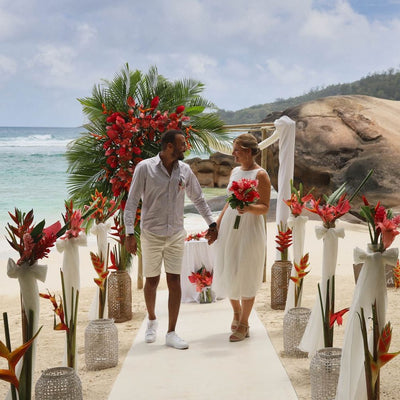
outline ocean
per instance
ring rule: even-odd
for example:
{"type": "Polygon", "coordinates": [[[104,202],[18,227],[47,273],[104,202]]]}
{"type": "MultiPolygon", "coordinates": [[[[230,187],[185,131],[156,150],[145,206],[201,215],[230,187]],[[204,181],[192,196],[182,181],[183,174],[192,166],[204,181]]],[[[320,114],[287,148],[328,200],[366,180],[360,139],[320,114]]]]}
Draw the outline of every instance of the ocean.
{"type": "MultiPolygon", "coordinates": [[[[66,185],[68,164],[65,155],[67,144],[78,137],[85,130],[81,127],[76,128],[0,127],[0,169],[2,177],[0,181],[0,233],[4,236],[6,224],[12,221],[7,212],[14,212],[15,207],[26,213],[33,209],[36,223],[45,218],[46,226],[58,220],[62,221],[61,214],[65,212],[64,201],[68,199],[68,189],[66,185]]],[[[221,194],[221,189],[213,190],[208,189],[205,197],[211,197],[221,194]]],[[[199,157],[207,158],[207,154],[198,154],[199,157]]],[[[197,156],[192,154],[188,157],[197,156]]]]}

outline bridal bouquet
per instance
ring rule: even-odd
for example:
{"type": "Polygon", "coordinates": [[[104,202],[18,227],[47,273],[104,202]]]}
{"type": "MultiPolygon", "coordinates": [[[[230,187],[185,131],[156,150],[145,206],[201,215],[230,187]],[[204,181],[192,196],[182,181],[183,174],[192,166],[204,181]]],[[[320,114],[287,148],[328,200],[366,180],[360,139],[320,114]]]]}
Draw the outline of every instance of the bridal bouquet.
{"type": "MultiPolygon", "coordinates": [[[[238,207],[242,209],[246,206],[255,203],[260,196],[257,190],[258,181],[244,178],[237,181],[233,181],[231,187],[228,189],[233,192],[228,198],[227,200],[231,208],[235,209],[238,207]]],[[[239,215],[235,218],[234,229],[238,229],[240,221],[241,216],[239,215]]]]}

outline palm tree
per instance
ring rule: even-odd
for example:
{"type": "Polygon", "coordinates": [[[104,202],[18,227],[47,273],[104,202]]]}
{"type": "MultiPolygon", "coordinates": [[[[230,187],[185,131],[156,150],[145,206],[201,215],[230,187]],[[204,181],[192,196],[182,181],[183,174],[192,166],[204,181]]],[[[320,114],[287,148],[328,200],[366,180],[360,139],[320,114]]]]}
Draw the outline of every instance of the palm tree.
{"type": "MultiPolygon", "coordinates": [[[[127,100],[130,96],[138,104],[148,107],[157,95],[159,99],[158,110],[172,112],[180,105],[185,105],[185,116],[190,117],[190,121],[185,121],[182,129],[187,127],[190,134],[188,141],[194,150],[211,153],[212,149],[217,149],[227,143],[229,139],[227,132],[223,128],[224,123],[215,112],[217,106],[200,96],[204,86],[200,81],[189,79],[171,82],[159,74],[156,67],[151,67],[145,75],[137,70],[132,72],[127,64],[115,77],[112,81],[103,81],[103,85],[95,85],[92,91],[92,96],[78,99],[88,120],[84,126],[85,132],[68,146],[66,156],[69,164],[68,169],[69,175],[67,182],[69,193],[75,204],[82,206],[90,203],[92,194],[97,190],[105,196],[114,196],[107,171],[107,157],[103,139],[99,141],[99,137],[107,139],[107,118],[111,112],[118,112],[124,115],[128,115],[130,106],[127,100]]],[[[141,158],[148,158],[157,154],[160,150],[157,136],[154,140],[146,141],[141,147],[141,158]]],[[[121,196],[126,197],[128,192],[124,191],[121,196]]]]}

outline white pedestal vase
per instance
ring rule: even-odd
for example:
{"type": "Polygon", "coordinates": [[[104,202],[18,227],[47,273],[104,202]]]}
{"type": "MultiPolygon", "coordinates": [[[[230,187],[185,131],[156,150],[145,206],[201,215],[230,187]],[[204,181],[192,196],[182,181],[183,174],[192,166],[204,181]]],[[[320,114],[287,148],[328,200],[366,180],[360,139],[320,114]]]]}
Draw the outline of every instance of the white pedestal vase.
{"type": "MultiPolygon", "coordinates": [[[[44,283],[47,273],[47,265],[39,265],[36,261],[32,266],[25,263],[18,265],[10,258],[7,265],[7,275],[11,278],[18,279],[24,312],[28,319],[31,311],[33,314],[33,318],[31,330],[33,335],[37,332],[40,312],[40,300],[37,279],[44,283]]],[[[32,355],[31,376],[33,376],[35,362],[36,344],[36,340],[32,344],[32,355]]],[[[21,359],[16,368],[16,374],[19,378],[21,372],[23,359],[21,359]]],[[[7,395],[6,400],[11,399],[11,390],[7,395]]]]}
{"type": "MultiPolygon", "coordinates": [[[[291,214],[288,219],[287,223],[289,228],[292,229],[293,247],[293,261],[298,265],[300,264],[300,260],[304,255],[304,245],[306,222],[308,221],[308,217],[304,216],[299,216],[295,217],[291,214]]],[[[285,311],[285,314],[292,308],[301,306],[301,293],[297,304],[296,306],[295,302],[295,289],[296,285],[291,279],[289,282],[285,311]]],[[[294,265],[292,266],[291,276],[296,276],[296,271],[294,265]]]]}
{"type": "MultiPolygon", "coordinates": [[[[108,241],[107,237],[109,232],[111,228],[111,223],[107,222],[108,223],[96,223],[93,227],[91,231],[96,237],[98,250],[98,254],[104,261],[105,268],[107,267],[105,264],[107,259],[108,241]]],[[[88,319],[91,320],[99,318],[98,312],[99,308],[99,294],[100,290],[99,287],[96,287],[96,292],[93,299],[88,315],[88,319]]],[[[108,299],[108,295],[106,292],[106,298],[104,308],[104,313],[103,318],[108,318],[108,304],[107,306],[108,299]]]]}
{"type": "MultiPolygon", "coordinates": [[[[337,261],[338,241],[339,238],[344,238],[344,228],[330,228],[328,229],[321,225],[322,226],[316,226],[316,235],[317,239],[323,239],[322,279],[320,285],[322,299],[326,298],[327,283],[328,281],[332,282],[332,278],[335,274],[337,261]]],[[[310,318],[299,347],[302,351],[308,352],[310,356],[314,355],[317,350],[325,347],[323,331],[323,325],[320,302],[319,295],[317,294],[310,318]]]]}
{"type": "MultiPolygon", "coordinates": [[[[64,309],[69,319],[74,311],[71,309],[72,299],[72,290],[75,297],[80,288],[79,251],[79,246],[87,246],[87,238],[84,233],[80,233],[78,237],[67,239],[58,239],[56,243],[57,250],[61,253],[63,253],[63,264],[62,269],[64,278],[65,292],[65,300],[64,309]]],[[[64,354],[64,362],[65,366],[68,366],[67,358],[67,338],[66,340],[66,348],[64,354]]],[[[75,365],[73,366],[77,371],[77,345],[75,348],[75,365]]]]}
{"type": "Polygon", "coordinates": [[[341,363],[341,370],[339,378],[336,400],[355,400],[367,398],[364,365],[364,352],[362,335],[358,314],[364,309],[365,320],[369,320],[372,315],[372,304],[376,301],[378,323],[381,330],[385,325],[386,321],[387,299],[387,293],[385,273],[385,265],[396,265],[398,254],[398,248],[392,248],[382,253],[376,252],[370,246],[366,252],[358,248],[354,248],[354,263],[364,262],[364,265],[360,272],[346,323],[341,363]]]}

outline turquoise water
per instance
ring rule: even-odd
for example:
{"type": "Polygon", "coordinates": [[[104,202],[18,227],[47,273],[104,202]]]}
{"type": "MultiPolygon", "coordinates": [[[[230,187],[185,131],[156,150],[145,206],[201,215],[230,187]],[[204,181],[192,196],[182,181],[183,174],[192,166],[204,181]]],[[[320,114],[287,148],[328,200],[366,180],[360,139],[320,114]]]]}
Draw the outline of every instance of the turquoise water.
{"type": "MultiPolygon", "coordinates": [[[[67,162],[65,158],[66,147],[69,142],[79,136],[84,128],[43,128],[21,127],[0,127],[0,169],[1,173],[0,190],[0,227],[1,233],[5,233],[5,225],[11,221],[8,212],[13,212],[15,207],[26,213],[33,208],[36,222],[46,218],[46,225],[62,219],[61,215],[64,211],[64,202],[68,197],[66,182],[67,178],[67,162]]],[[[205,189],[207,199],[208,198],[224,194],[224,190],[218,189],[205,189]]],[[[205,154],[191,154],[191,156],[209,157],[205,154]]]]}

